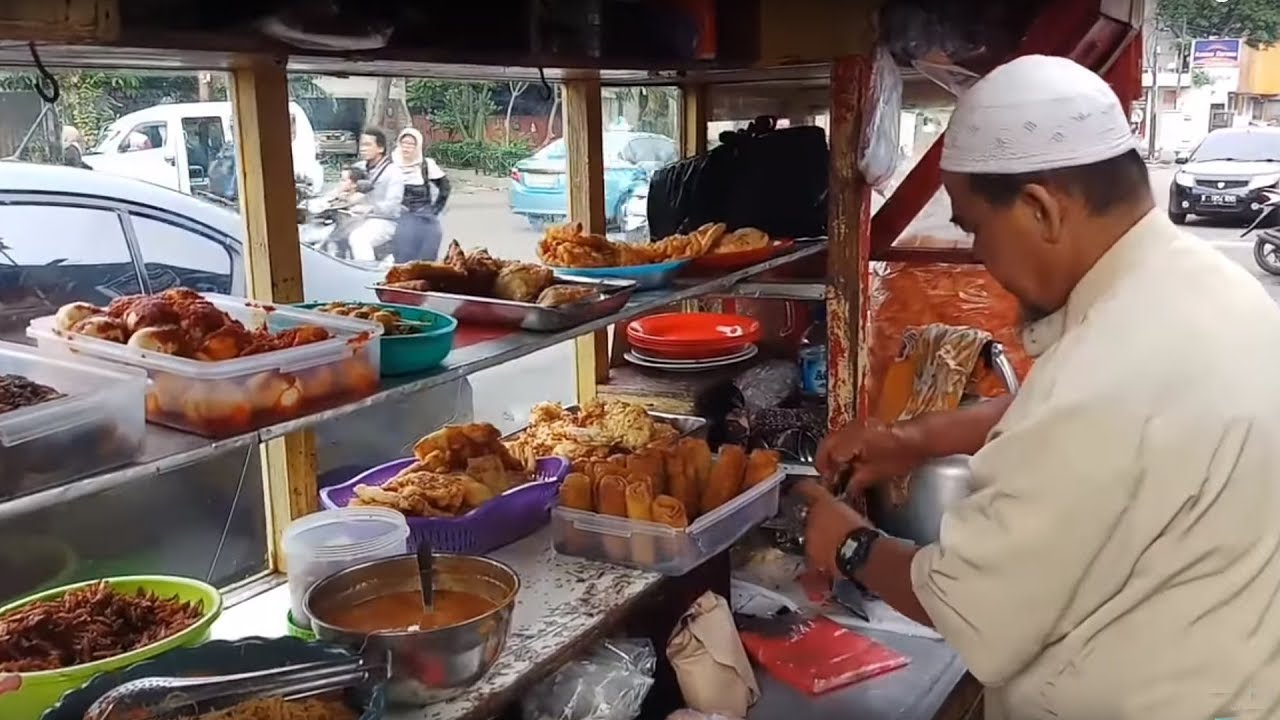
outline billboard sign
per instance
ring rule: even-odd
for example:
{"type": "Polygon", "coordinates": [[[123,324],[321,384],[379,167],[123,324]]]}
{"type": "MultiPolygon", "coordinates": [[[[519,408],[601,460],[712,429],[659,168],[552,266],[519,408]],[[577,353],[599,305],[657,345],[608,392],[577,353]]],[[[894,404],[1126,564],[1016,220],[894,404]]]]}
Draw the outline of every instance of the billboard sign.
{"type": "Polygon", "coordinates": [[[1238,67],[1241,61],[1242,43],[1241,39],[1199,39],[1192,42],[1191,67],[1196,68],[1221,68],[1238,67]]]}

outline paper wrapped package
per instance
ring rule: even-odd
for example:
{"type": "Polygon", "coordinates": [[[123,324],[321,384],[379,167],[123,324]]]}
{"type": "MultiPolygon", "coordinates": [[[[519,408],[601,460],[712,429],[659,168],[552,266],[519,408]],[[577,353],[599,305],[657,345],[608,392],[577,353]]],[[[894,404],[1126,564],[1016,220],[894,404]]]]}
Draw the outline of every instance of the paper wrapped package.
{"type": "Polygon", "coordinates": [[[667,656],[675,671],[686,707],[703,713],[745,717],[749,707],[759,699],[760,692],[753,670],[734,623],[729,603],[722,597],[708,591],[698,598],[681,619],[667,645],[667,656]]]}

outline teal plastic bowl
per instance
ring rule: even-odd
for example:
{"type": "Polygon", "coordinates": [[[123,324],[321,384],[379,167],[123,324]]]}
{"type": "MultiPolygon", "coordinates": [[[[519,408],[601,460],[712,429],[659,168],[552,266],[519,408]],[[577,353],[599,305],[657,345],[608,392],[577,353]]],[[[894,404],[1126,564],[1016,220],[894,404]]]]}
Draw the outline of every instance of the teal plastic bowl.
{"type": "MultiPolygon", "coordinates": [[[[421,332],[409,335],[383,335],[380,340],[380,363],[382,376],[398,376],[424,372],[440,365],[452,350],[454,336],[458,322],[453,317],[425,308],[396,304],[353,301],[332,301],[337,303],[373,307],[395,311],[402,319],[427,325],[421,332]]],[[[297,308],[313,310],[333,303],[332,302],[298,304],[297,308]]]]}

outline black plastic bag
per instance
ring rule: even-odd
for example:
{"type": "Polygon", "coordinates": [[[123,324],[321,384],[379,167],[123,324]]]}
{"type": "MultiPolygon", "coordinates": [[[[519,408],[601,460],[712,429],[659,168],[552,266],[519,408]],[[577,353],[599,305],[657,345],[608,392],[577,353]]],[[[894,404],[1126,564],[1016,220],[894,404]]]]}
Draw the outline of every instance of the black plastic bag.
{"type": "Polygon", "coordinates": [[[647,207],[651,236],[657,238],[688,232],[708,222],[724,222],[730,231],[753,226],[777,238],[813,237],[826,235],[829,154],[824,129],[811,126],[777,129],[775,117],[759,117],[743,130],[720,134],[721,145],[704,154],[668,165],[655,173],[651,181],[647,207]]]}

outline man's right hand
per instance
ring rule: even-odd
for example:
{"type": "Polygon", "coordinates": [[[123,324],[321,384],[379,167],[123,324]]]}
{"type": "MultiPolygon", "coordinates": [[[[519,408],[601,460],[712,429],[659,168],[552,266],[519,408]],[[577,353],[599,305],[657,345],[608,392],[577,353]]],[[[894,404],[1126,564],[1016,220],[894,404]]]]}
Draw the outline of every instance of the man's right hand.
{"type": "Polygon", "coordinates": [[[920,444],[912,439],[910,430],[902,425],[886,425],[877,420],[872,419],[864,422],[854,422],[827,436],[820,444],[815,463],[816,468],[823,477],[833,477],[846,466],[852,469],[847,492],[858,493],[881,482],[906,475],[927,459],[919,448],[920,444]]]}

